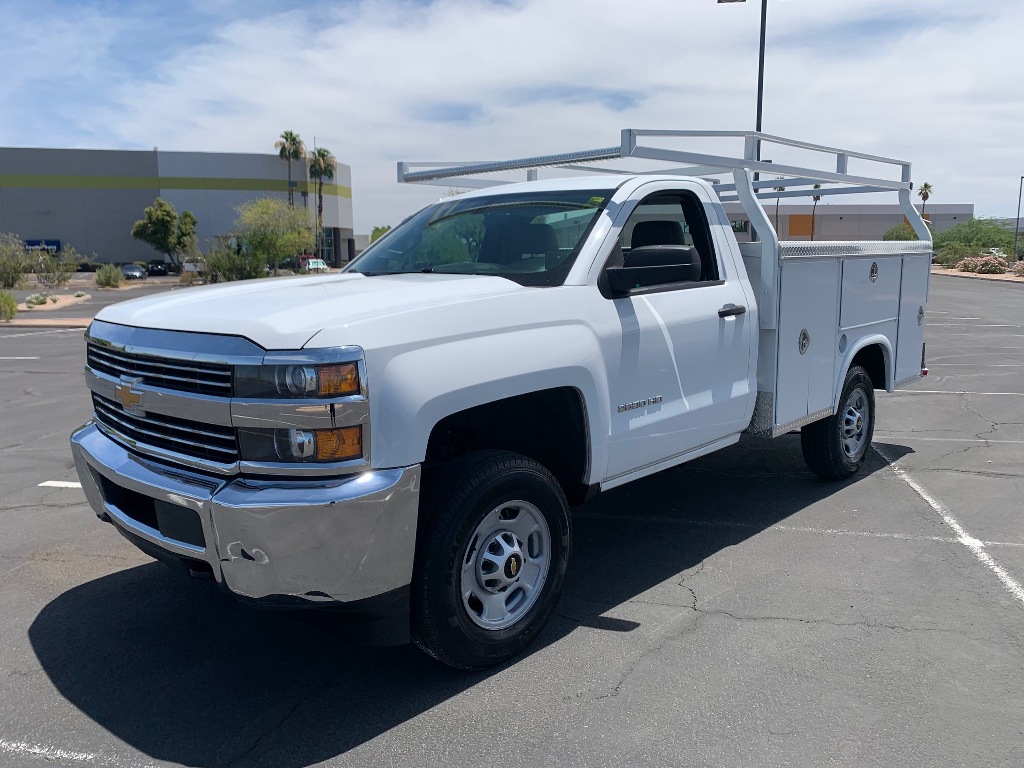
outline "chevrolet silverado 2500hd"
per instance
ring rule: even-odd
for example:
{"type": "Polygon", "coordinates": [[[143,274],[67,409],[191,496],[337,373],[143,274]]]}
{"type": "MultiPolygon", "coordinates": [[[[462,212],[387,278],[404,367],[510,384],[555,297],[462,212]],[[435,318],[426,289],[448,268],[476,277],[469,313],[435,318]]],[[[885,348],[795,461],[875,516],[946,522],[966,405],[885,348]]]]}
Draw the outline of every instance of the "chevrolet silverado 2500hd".
{"type": "Polygon", "coordinates": [[[931,247],[929,232],[910,202],[910,164],[761,134],[623,131],[620,146],[499,163],[399,165],[400,180],[479,189],[429,205],[389,232],[339,274],[201,287],[117,304],[101,311],[87,331],[86,381],[92,395],[93,419],[71,437],[84,491],[97,514],[145,552],[214,580],[234,596],[262,605],[336,608],[407,639],[448,665],[475,669],[509,658],[533,640],[555,610],[572,547],[570,509],[593,495],[735,443],[744,431],[773,436],[799,428],[807,465],[824,478],[843,479],[858,471],[872,442],[876,390],[890,390],[924,373],[924,325],[931,247]],[[780,242],[760,198],[846,192],[895,191],[919,242],[780,242]],[[642,144],[643,139],[687,140],[743,138],[744,152],[733,157],[642,144]],[[831,158],[828,169],[759,162],[760,142],[831,158]],[[658,160],[673,164],[667,172],[625,173],[592,165],[612,158],[658,160]],[[760,239],[738,243],[722,203],[740,202],[760,239]],[[850,157],[899,168],[899,179],[851,176],[846,169],[850,157]],[[499,184],[490,174],[526,169],[526,183],[499,184]],[[538,180],[536,168],[569,168],[576,176],[538,180]]]}

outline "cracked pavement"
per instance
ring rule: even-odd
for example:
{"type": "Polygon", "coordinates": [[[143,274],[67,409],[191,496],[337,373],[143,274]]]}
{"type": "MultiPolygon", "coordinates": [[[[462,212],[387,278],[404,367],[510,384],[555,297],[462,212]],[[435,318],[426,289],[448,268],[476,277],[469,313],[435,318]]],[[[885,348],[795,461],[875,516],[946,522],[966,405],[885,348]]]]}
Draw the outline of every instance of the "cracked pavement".
{"type": "MultiPolygon", "coordinates": [[[[737,446],[602,495],[574,513],[574,554],[559,612],[529,654],[482,675],[452,673],[411,650],[354,646],[333,618],[254,612],[146,558],[91,514],[79,489],[37,487],[43,480],[75,480],[66,436],[89,411],[81,374],[85,354],[78,333],[12,337],[0,328],[2,355],[40,357],[32,361],[0,361],[0,576],[0,764],[17,768],[47,765],[275,767],[485,765],[508,762],[574,766],[1021,765],[1024,753],[1024,606],[969,549],[951,526],[875,452],[861,476],[844,484],[822,484],[804,468],[795,434],[768,441],[745,439],[737,446]]],[[[875,443],[955,518],[1013,580],[1024,584],[1024,286],[933,275],[927,334],[930,376],[897,393],[879,395],[875,443]]]]}

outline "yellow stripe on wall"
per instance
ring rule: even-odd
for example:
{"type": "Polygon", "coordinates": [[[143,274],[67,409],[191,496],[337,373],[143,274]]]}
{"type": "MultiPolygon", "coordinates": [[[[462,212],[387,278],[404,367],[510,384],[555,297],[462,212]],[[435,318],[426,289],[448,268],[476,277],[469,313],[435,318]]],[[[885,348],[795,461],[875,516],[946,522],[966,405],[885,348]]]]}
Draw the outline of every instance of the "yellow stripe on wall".
{"type": "MultiPolygon", "coordinates": [[[[287,180],[267,179],[193,177],[109,176],[19,174],[0,174],[0,188],[132,190],[202,190],[287,192],[287,180]]],[[[327,195],[348,198],[352,198],[352,191],[349,187],[324,182],[323,193],[327,195]]],[[[298,181],[297,188],[298,192],[316,193],[316,182],[298,181]]]]}

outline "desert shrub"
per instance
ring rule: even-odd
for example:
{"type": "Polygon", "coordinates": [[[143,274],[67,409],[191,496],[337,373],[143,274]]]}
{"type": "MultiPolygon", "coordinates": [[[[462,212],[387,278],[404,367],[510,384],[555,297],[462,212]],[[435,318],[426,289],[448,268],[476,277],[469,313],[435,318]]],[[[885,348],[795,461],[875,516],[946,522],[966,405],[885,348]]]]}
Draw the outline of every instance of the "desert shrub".
{"type": "Polygon", "coordinates": [[[24,280],[24,275],[28,262],[24,244],[20,237],[11,233],[0,233],[0,289],[11,289],[20,286],[24,280]]]}
{"type": "Polygon", "coordinates": [[[959,262],[958,269],[960,271],[981,274],[1002,274],[1006,272],[1009,267],[1005,259],[995,256],[980,256],[978,257],[968,257],[959,262]]]}
{"type": "Polygon", "coordinates": [[[883,233],[882,239],[885,241],[913,241],[919,239],[917,235],[911,226],[905,222],[901,222],[891,227],[883,233]]]}
{"type": "Polygon", "coordinates": [[[1012,274],[1019,277],[1024,277],[1024,261],[1018,261],[1013,264],[1011,270],[1012,274]]]}
{"type": "Polygon", "coordinates": [[[4,290],[0,290],[0,321],[7,322],[13,319],[17,313],[17,302],[13,295],[8,291],[4,290]]]}
{"type": "Polygon", "coordinates": [[[205,259],[207,275],[219,281],[231,281],[266,277],[266,265],[264,259],[255,253],[243,251],[239,253],[237,249],[226,243],[218,243],[212,246],[205,259]]]}
{"type": "Polygon", "coordinates": [[[191,270],[187,271],[182,270],[179,279],[179,283],[184,286],[191,286],[201,282],[202,280],[200,276],[197,272],[191,270]]]}
{"type": "Polygon", "coordinates": [[[55,305],[58,301],[58,297],[56,296],[49,296],[49,301],[55,305]]]}
{"type": "Polygon", "coordinates": [[[114,288],[118,287],[122,281],[123,275],[120,268],[113,264],[105,264],[97,270],[95,279],[97,286],[101,287],[114,288]]]}
{"type": "Polygon", "coordinates": [[[81,291],[77,291],[73,294],[75,298],[81,298],[85,296],[85,292],[81,291]]]}
{"type": "Polygon", "coordinates": [[[1005,228],[997,219],[975,218],[961,223],[954,227],[937,234],[934,239],[934,246],[936,251],[940,251],[955,243],[969,247],[977,254],[988,248],[998,248],[1007,253],[1012,249],[1013,241],[1013,231],[1005,228]]]}
{"type": "Polygon", "coordinates": [[[979,255],[978,250],[959,243],[952,243],[936,253],[935,262],[940,265],[948,268],[952,268],[956,266],[965,258],[979,255]]]}
{"type": "Polygon", "coordinates": [[[69,245],[64,245],[60,251],[55,253],[42,252],[39,257],[35,269],[38,283],[46,288],[55,289],[64,286],[75,272],[81,257],[74,248],[69,245]]]}
{"type": "Polygon", "coordinates": [[[29,307],[45,304],[47,299],[43,294],[35,293],[27,297],[24,302],[28,308],[29,307]]]}

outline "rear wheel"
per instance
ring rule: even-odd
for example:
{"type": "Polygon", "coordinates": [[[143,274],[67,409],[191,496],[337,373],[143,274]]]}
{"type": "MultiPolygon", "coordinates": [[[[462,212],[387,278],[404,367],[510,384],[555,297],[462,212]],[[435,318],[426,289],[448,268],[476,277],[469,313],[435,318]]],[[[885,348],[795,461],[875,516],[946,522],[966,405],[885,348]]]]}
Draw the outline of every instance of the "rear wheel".
{"type": "Polygon", "coordinates": [[[864,462],[873,437],[875,406],[873,384],[865,369],[860,366],[852,366],[847,374],[840,400],[840,407],[835,415],[803,427],[801,431],[801,445],[804,458],[808,468],[825,479],[840,480],[853,476],[864,462]]]}
{"type": "Polygon", "coordinates": [[[478,669],[499,663],[518,653],[537,636],[550,617],[561,592],[570,550],[570,528],[567,502],[555,478],[539,463],[520,455],[502,451],[480,451],[465,455],[428,474],[425,481],[416,566],[413,577],[413,641],[429,655],[450,666],[465,669],[478,669]]]}

